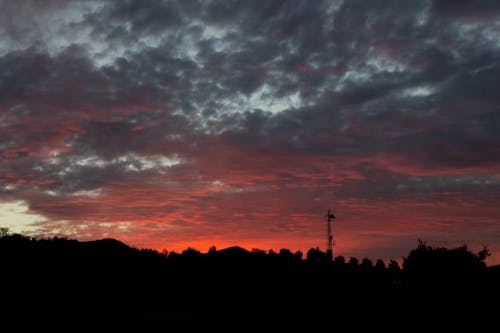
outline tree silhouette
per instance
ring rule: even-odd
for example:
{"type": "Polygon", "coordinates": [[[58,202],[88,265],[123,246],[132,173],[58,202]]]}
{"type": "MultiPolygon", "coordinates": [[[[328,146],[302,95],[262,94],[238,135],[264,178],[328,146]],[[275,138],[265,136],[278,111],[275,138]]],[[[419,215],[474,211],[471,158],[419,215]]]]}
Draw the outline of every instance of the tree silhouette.
{"type": "Polygon", "coordinates": [[[9,233],[9,228],[5,227],[0,227],[0,237],[3,237],[8,235],[9,233]]]}
{"type": "Polygon", "coordinates": [[[315,247],[317,248],[310,248],[307,253],[306,256],[307,260],[311,262],[321,262],[325,260],[325,253],[320,250],[319,247],[315,247]]]}
{"type": "Polygon", "coordinates": [[[402,281],[407,301],[424,313],[428,316],[439,316],[439,321],[459,321],[463,324],[471,324],[469,319],[466,323],[466,319],[482,317],[484,310],[481,303],[485,301],[484,296],[492,291],[498,293],[498,287],[494,284],[488,284],[486,265],[484,260],[489,252],[486,248],[478,253],[473,253],[464,245],[449,249],[444,247],[434,247],[427,245],[425,241],[419,240],[418,246],[410,252],[408,256],[403,259],[402,281]]]}
{"type": "Polygon", "coordinates": [[[345,262],[345,257],[343,256],[336,256],[334,259],[334,263],[338,266],[344,266],[346,261],[345,262]]]}
{"type": "Polygon", "coordinates": [[[318,248],[311,248],[304,259],[301,252],[282,248],[279,252],[231,247],[218,250],[212,246],[206,254],[190,247],[180,253],[135,248],[113,239],[84,242],[58,237],[38,239],[16,234],[4,233],[0,238],[0,257],[3,312],[6,317],[16,313],[39,318],[48,318],[54,314],[59,318],[71,318],[75,322],[90,322],[94,319],[106,317],[119,318],[125,322],[131,318],[152,323],[154,318],[168,322],[171,326],[213,322],[222,317],[228,330],[245,321],[253,331],[263,328],[264,323],[271,322],[269,327],[309,330],[326,323],[342,324],[352,331],[360,322],[367,323],[365,329],[380,327],[387,314],[393,315],[398,328],[417,331],[416,323],[431,324],[457,322],[463,317],[476,324],[487,314],[498,312],[498,306],[484,309],[484,304],[496,304],[499,296],[500,266],[487,267],[484,261],[489,254],[487,247],[474,254],[464,245],[452,249],[428,246],[423,240],[404,258],[402,266],[392,259],[387,265],[380,259],[374,263],[368,258],[350,257],[347,263],[344,256],[336,256],[333,261],[325,260],[325,253],[318,248]]]}
{"type": "Polygon", "coordinates": [[[359,260],[355,257],[350,257],[349,261],[349,265],[354,268],[357,268],[359,265],[359,260]]]}

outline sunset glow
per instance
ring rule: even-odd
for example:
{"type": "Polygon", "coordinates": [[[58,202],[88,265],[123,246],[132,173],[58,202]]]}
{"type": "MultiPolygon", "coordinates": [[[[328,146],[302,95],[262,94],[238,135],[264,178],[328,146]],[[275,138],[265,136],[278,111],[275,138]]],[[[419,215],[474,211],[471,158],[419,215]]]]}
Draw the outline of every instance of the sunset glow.
{"type": "Polygon", "coordinates": [[[492,254],[485,262],[500,265],[500,84],[500,2],[484,1],[397,1],[391,2],[351,1],[95,1],[0,1],[0,226],[32,236],[61,236],[84,240],[112,237],[136,247],[179,252],[189,247],[202,251],[236,245],[249,249],[303,251],[313,248],[327,249],[326,211],[334,209],[334,255],[398,261],[422,239],[439,246],[467,245],[475,251],[487,246],[492,254]]]}

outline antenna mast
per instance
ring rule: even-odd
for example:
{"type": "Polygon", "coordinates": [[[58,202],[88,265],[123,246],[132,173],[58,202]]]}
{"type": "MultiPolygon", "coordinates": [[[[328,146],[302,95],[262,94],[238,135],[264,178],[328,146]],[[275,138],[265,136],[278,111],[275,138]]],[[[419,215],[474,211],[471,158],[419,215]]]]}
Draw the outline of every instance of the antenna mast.
{"type": "Polygon", "coordinates": [[[332,260],[333,258],[333,248],[332,250],[333,244],[333,237],[332,233],[331,224],[332,220],[336,218],[335,217],[332,210],[328,209],[326,217],[327,217],[327,250],[326,254],[327,256],[327,260],[332,260]]]}

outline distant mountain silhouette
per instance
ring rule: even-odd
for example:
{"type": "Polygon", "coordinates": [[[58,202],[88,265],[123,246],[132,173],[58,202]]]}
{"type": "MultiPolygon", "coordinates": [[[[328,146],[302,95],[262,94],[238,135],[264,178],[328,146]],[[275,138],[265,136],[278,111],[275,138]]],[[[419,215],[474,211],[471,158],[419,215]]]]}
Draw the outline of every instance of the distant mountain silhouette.
{"type": "Polygon", "coordinates": [[[87,245],[91,247],[98,248],[103,250],[120,251],[128,251],[133,250],[131,247],[120,241],[113,238],[104,238],[104,239],[89,241],[81,242],[82,244],[87,245]]]}
{"type": "Polygon", "coordinates": [[[216,259],[223,260],[229,263],[231,262],[244,261],[248,261],[250,258],[252,253],[244,248],[237,246],[232,246],[222,249],[218,250],[214,252],[210,253],[211,257],[216,259]]]}
{"type": "Polygon", "coordinates": [[[387,265],[380,259],[375,264],[369,259],[335,257],[332,262],[318,249],[311,249],[306,257],[283,248],[278,252],[254,249],[250,251],[236,245],[218,250],[214,248],[205,253],[189,248],[179,253],[134,248],[112,238],[83,242],[62,238],[37,239],[15,234],[3,234],[0,239],[2,314],[9,320],[28,317],[51,324],[63,321],[91,326],[98,321],[105,321],[116,326],[118,321],[128,328],[137,323],[144,332],[145,325],[162,323],[163,327],[190,329],[214,329],[218,331],[258,331],[265,327],[274,331],[317,331],[324,325],[335,325],[351,331],[383,328],[383,332],[411,332],[455,326],[461,328],[471,325],[477,328],[488,323],[486,318],[494,318],[499,309],[500,266],[485,266],[486,250],[474,254],[464,246],[453,249],[433,248],[422,242],[405,257],[401,267],[394,261],[387,265]]]}
{"type": "Polygon", "coordinates": [[[232,246],[219,250],[217,250],[217,253],[221,255],[236,256],[245,256],[250,254],[250,251],[238,246],[232,246]]]}

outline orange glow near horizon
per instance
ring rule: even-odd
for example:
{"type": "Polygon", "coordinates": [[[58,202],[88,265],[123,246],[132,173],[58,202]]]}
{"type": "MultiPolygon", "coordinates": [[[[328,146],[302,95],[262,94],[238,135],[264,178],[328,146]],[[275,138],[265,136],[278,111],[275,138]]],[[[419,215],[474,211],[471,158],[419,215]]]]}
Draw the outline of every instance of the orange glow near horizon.
{"type": "MultiPolygon", "coordinates": [[[[289,156],[252,158],[253,154],[235,151],[221,150],[218,154],[226,153],[227,174],[218,170],[221,166],[210,166],[211,161],[202,156],[195,162],[208,164],[204,176],[193,177],[190,170],[178,172],[183,164],[173,166],[165,173],[144,180],[126,179],[107,183],[105,187],[96,190],[75,192],[71,195],[61,195],[57,192],[27,193],[30,203],[28,214],[42,217],[28,229],[30,234],[47,235],[60,235],[85,240],[112,237],[137,247],[180,252],[190,247],[205,253],[212,246],[219,248],[238,246],[248,249],[301,251],[305,255],[310,248],[326,249],[326,223],[324,217],[327,208],[333,208],[337,217],[333,224],[336,256],[352,257],[400,261],[421,239],[440,246],[457,246],[465,244],[476,250],[486,245],[493,254],[486,260],[490,264],[500,263],[499,248],[495,241],[500,213],[496,207],[495,197],[486,192],[475,193],[481,196],[466,196],[457,192],[439,192],[429,191],[420,195],[412,193],[427,176],[418,177],[403,186],[395,183],[393,193],[382,191],[376,183],[386,181],[393,182],[392,177],[402,175],[394,172],[398,167],[379,163],[385,160],[384,156],[368,159],[306,160],[293,163],[289,156]],[[271,171],[255,173],[255,168],[271,171]]],[[[154,163],[146,159],[141,163],[154,163]]]]}

